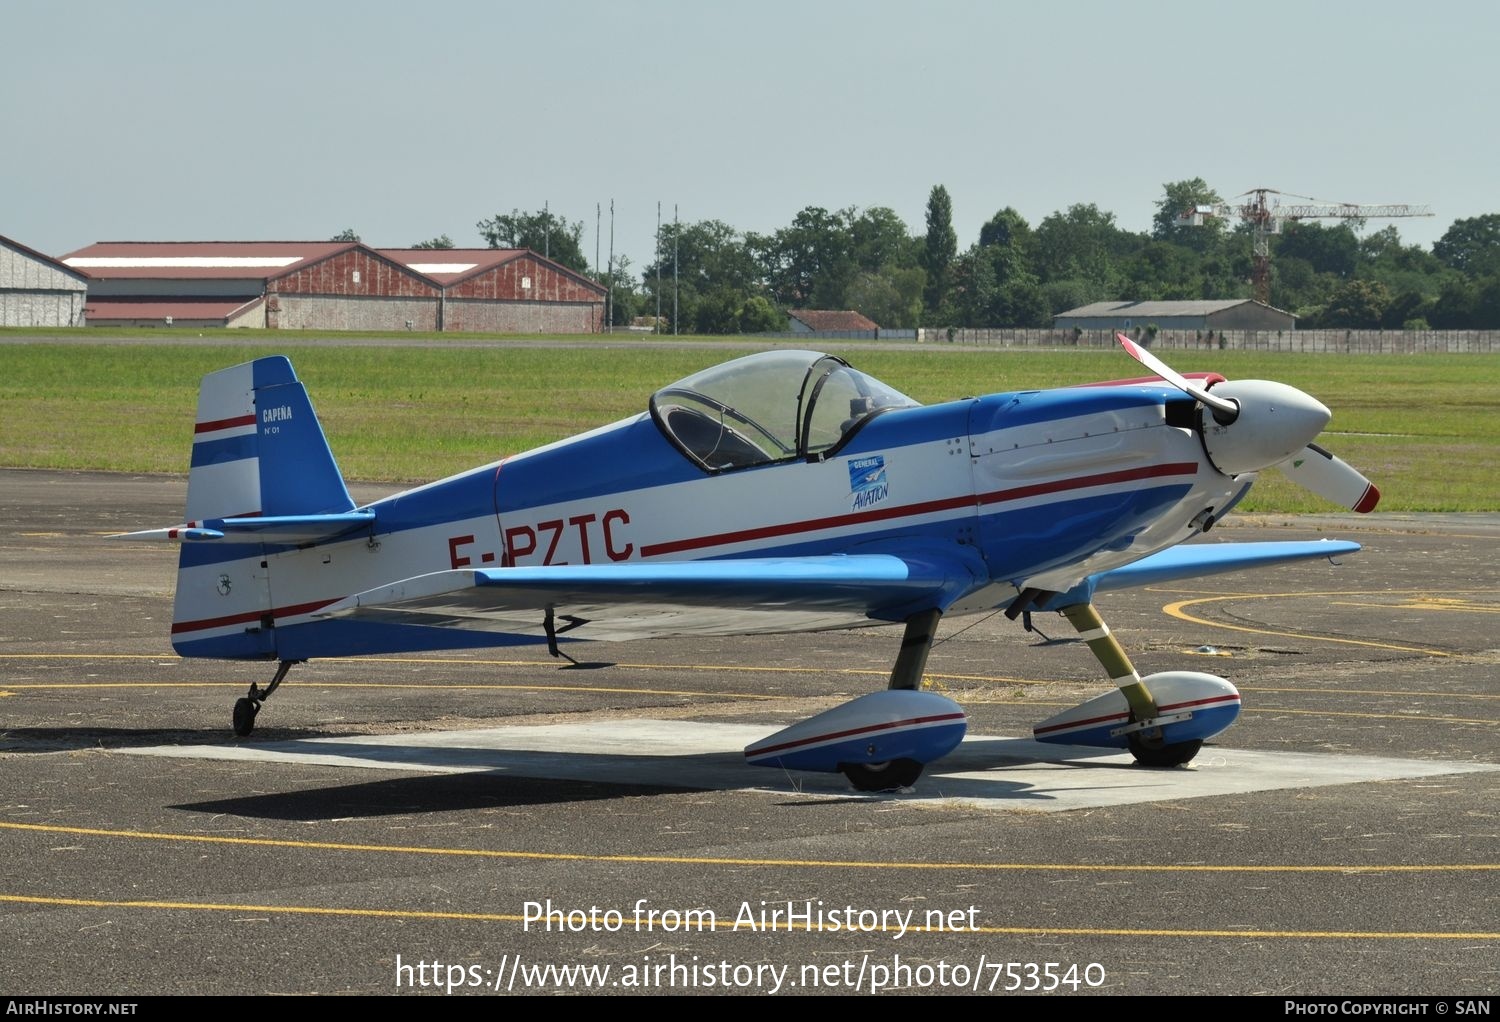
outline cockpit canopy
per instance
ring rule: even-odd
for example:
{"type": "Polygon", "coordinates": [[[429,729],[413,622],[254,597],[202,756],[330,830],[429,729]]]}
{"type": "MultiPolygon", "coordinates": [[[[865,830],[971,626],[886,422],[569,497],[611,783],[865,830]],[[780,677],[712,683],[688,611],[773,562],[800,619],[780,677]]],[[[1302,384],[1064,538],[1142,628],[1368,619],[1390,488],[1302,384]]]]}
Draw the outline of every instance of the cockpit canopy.
{"type": "Polygon", "coordinates": [[[710,471],[740,468],[795,458],[817,458],[832,453],[875,414],[893,408],[916,407],[918,403],[854,368],[836,356],[801,350],[774,350],[743,357],[694,374],[656,392],[649,401],[652,416],[668,438],[687,455],[710,471]]]}

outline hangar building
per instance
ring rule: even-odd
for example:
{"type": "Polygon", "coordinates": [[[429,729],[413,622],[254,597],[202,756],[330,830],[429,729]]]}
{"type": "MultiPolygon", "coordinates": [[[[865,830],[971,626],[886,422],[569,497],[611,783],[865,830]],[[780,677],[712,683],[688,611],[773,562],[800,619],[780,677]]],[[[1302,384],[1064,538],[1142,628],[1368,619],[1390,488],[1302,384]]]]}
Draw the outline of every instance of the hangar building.
{"type": "Polygon", "coordinates": [[[439,284],[443,288],[438,329],[458,332],[547,333],[593,333],[602,331],[606,289],[595,281],[526,249],[380,249],[378,253],[439,284]]]}
{"type": "Polygon", "coordinates": [[[88,275],[88,323],[97,326],[204,326],[355,331],[444,330],[592,333],[602,326],[604,288],[527,250],[467,250],[461,253],[427,250],[376,250],[357,242],[101,242],[63,257],[65,266],[88,275]]]}
{"type": "Polygon", "coordinates": [[[84,275],[58,261],[0,235],[0,327],[66,327],[84,325],[88,281],[84,275]]]}
{"type": "Polygon", "coordinates": [[[1290,330],[1295,328],[1295,315],[1249,299],[1234,300],[1146,301],[1115,301],[1097,302],[1058,314],[1054,319],[1054,328],[1103,329],[1126,330],[1154,325],[1162,330],[1290,330]]]}

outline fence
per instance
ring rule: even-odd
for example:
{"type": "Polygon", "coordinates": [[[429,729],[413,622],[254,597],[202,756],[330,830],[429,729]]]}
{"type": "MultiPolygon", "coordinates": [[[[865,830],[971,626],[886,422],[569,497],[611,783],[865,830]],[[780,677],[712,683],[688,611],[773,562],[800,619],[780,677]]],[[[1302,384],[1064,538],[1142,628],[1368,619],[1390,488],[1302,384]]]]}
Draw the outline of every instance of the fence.
{"type": "MultiPolygon", "coordinates": [[[[1149,348],[1204,350],[1213,349],[1286,352],[1356,354],[1473,353],[1490,354],[1500,352],[1500,331],[1430,330],[1356,330],[1334,329],[1292,330],[1162,330],[1153,335],[1137,327],[1124,333],[1149,348]]],[[[1106,348],[1115,345],[1115,330],[922,328],[916,331],[918,343],[950,344],[986,347],[1106,348]]]]}

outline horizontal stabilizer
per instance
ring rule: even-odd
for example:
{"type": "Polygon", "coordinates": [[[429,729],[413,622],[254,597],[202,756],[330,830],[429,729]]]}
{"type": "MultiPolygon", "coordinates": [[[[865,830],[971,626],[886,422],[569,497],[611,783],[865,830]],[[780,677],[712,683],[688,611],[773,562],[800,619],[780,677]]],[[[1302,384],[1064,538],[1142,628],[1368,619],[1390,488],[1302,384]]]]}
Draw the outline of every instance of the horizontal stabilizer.
{"type": "Polygon", "coordinates": [[[1358,543],[1340,540],[1204,543],[1184,545],[1169,548],[1127,565],[1093,576],[1095,591],[1104,591],[1163,583],[1244,569],[1259,568],[1354,553],[1362,549],[1358,543]]]}
{"type": "Polygon", "coordinates": [[[434,572],[352,596],[319,611],[316,615],[495,631],[535,630],[548,618],[558,634],[600,640],[676,635],[719,635],[818,630],[903,620],[921,608],[946,607],[974,584],[974,569],[957,557],[867,554],[601,565],[567,565],[434,572]]]}
{"type": "Polygon", "coordinates": [[[332,540],[372,525],[375,519],[374,511],[352,511],[339,514],[276,516],[213,519],[186,523],[168,528],[118,534],[109,538],[148,541],[189,542],[217,541],[235,543],[255,542],[276,545],[308,546],[332,540]]]}

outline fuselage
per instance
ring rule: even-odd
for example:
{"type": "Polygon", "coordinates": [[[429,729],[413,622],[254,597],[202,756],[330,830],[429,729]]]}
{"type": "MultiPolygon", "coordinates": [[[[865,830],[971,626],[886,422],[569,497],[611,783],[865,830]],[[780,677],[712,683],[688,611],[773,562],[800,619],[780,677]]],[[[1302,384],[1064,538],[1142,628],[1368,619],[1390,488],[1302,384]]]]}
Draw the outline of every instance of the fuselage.
{"type": "Polygon", "coordinates": [[[930,406],[894,408],[872,415],[829,451],[714,472],[688,458],[649,413],[377,501],[373,529],[305,548],[222,543],[184,545],[173,631],[174,647],[185,656],[287,659],[540,642],[541,635],[313,619],[312,613],[347,596],[425,573],[455,569],[892,551],[914,546],[957,545],[982,560],[984,576],[947,612],[977,611],[1003,605],[1026,585],[1062,591],[1090,574],[1128,563],[1189,537],[1206,509],[1223,509],[1246,484],[1215,471],[1186,415],[1193,400],[1168,386],[1135,385],[995,394],[930,406]]]}

